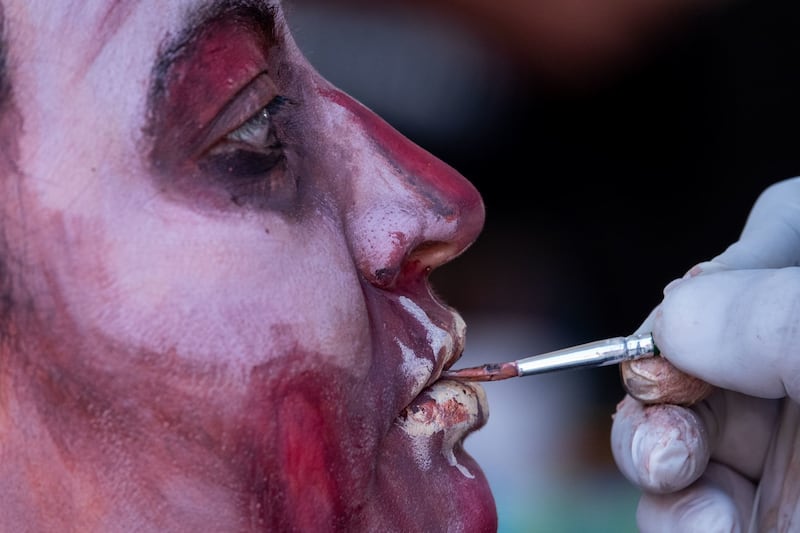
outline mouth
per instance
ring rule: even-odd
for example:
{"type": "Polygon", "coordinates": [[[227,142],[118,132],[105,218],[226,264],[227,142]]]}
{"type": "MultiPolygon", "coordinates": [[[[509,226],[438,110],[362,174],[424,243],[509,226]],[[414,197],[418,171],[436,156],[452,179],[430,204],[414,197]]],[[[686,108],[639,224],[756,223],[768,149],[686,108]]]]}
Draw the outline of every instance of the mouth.
{"type": "Polygon", "coordinates": [[[462,317],[456,311],[448,310],[442,321],[447,324],[446,328],[435,324],[427,313],[411,299],[406,297],[400,297],[399,302],[406,312],[423,328],[425,340],[425,348],[431,352],[433,361],[422,357],[413,350],[409,349],[398,341],[403,357],[402,371],[409,377],[416,378],[415,394],[418,394],[425,386],[433,384],[439,377],[442,371],[448,369],[461,357],[465,344],[466,325],[462,317]]]}
{"type": "Polygon", "coordinates": [[[427,314],[411,300],[401,298],[400,303],[405,309],[424,329],[427,343],[433,355],[433,362],[425,358],[426,367],[420,367],[422,359],[414,354],[404,352],[403,370],[406,376],[416,376],[412,399],[396,418],[395,423],[410,440],[416,465],[423,471],[430,469],[435,457],[443,457],[449,465],[457,469],[464,477],[472,479],[475,474],[458,460],[457,455],[466,436],[484,426],[488,419],[488,403],[484,389],[480,384],[440,378],[442,371],[452,367],[461,356],[465,345],[466,324],[460,315],[449,309],[445,318],[446,329],[435,325],[427,314]]]}
{"type": "Polygon", "coordinates": [[[466,437],[485,425],[488,419],[488,404],[484,390],[480,384],[441,377],[442,371],[453,366],[464,352],[466,325],[458,313],[434,299],[418,295],[415,299],[392,295],[386,312],[381,315],[383,328],[396,334],[384,337],[386,353],[397,355],[381,378],[380,390],[396,392],[389,428],[381,442],[381,452],[376,473],[377,484],[385,502],[406,502],[385,511],[392,521],[390,529],[397,529],[397,524],[407,524],[406,530],[496,531],[497,514],[489,484],[480,466],[462,446],[466,437]]]}

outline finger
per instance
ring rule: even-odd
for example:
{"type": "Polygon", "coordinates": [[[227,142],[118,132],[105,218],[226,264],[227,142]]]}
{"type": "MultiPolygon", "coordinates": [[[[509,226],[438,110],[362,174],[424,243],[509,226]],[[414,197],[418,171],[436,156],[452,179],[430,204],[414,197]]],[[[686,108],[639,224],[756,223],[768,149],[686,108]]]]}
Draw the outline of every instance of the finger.
{"type": "MultiPolygon", "coordinates": [[[[713,386],[678,369],[667,360],[661,357],[655,357],[623,362],[619,365],[622,382],[627,393],[641,402],[646,404],[667,403],[690,406],[708,396],[713,390],[713,386]]],[[[652,332],[655,318],[658,308],[654,308],[633,334],[642,334],[652,332]]]]}
{"type": "Polygon", "coordinates": [[[769,400],[752,397],[731,391],[717,389],[708,399],[695,405],[693,410],[703,422],[710,437],[712,461],[728,466],[750,479],[759,479],[762,475],[766,457],[769,450],[774,429],[779,421],[781,400],[769,400]]]}
{"type": "Polygon", "coordinates": [[[774,427],[780,415],[781,401],[759,399],[719,389],[706,400],[697,404],[690,410],[675,406],[663,405],[658,409],[647,407],[627,396],[618,406],[613,418],[611,437],[613,455],[621,471],[631,482],[648,491],[663,492],[683,489],[699,477],[710,458],[717,463],[724,464],[750,479],[761,478],[774,427]]]}
{"type": "MultiPolygon", "coordinates": [[[[739,240],[714,259],[712,263],[728,269],[776,268],[800,265],[800,178],[796,177],[778,182],[764,190],[756,201],[749,215],[739,240]]],[[[701,270],[708,270],[713,267],[707,265],[701,270]]]]}
{"type": "Polygon", "coordinates": [[[637,509],[637,523],[641,533],[681,533],[742,532],[747,531],[755,497],[755,486],[741,475],[722,465],[710,463],[706,472],[696,483],[683,490],[668,494],[643,494],[637,509]]]}
{"type": "MultiPolygon", "coordinates": [[[[760,194],[749,214],[739,240],[712,260],[695,266],[682,279],[676,280],[665,288],[665,295],[678,284],[689,278],[727,270],[778,268],[800,265],[800,176],[775,183],[760,194]]],[[[656,316],[661,311],[657,306],[637,329],[635,333],[654,332],[656,316]]],[[[648,391],[642,398],[646,401],[648,391]]],[[[636,396],[637,392],[628,390],[636,396]]]]}
{"type": "Polygon", "coordinates": [[[645,404],[669,403],[679,405],[690,406],[707,397],[715,389],[710,384],[687,374],[678,369],[663,357],[653,357],[622,362],[619,366],[623,385],[628,394],[645,404]]]}
{"type": "Polygon", "coordinates": [[[645,406],[627,395],[618,406],[613,418],[611,434],[612,453],[619,469],[628,480],[648,492],[663,493],[679,490],[691,484],[704,472],[710,457],[710,437],[702,420],[690,409],[672,405],[661,405],[645,406]]]}
{"type": "Polygon", "coordinates": [[[773,270],[752,270],[726,271],[685,279],[671,287],[656,312],[653,327],[654,338],[664,357],[681,370],[717,386],[764,398],[779,398],[788,394],[796,400],[800,395],[800,358],[794,356],[800,347],[800,268],[791,267],[773,270]]]}

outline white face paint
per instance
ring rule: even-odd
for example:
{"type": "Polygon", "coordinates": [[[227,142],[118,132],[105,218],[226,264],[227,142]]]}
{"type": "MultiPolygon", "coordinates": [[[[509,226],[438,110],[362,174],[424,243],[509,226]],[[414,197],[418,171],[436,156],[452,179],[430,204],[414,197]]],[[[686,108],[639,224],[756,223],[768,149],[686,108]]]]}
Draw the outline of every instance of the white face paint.
{"type": "Polygon", "coordinates": [[[430,377],[433,368],[433,364],[430,360],[420,357],[412,350],[400,341],[396,339],[397,344],[401,351],[403,358],[402,370],[407,377],[413,381],[415,390],[421,390],[424,385],[430,377]]]}
{"type": "Polygon", "coordinates": [[[0,485],[0,494],[24,494],[26,499],[0,501],[0,530],[69,530],[231,531],[253,523],[266,530],[386,530],[386,523],[406,531],[458,529],[460,523],[481,531],[497,529],[496,513],[488,484],[459,442],[486,421],[483,389],[438,380],[438,372],[460,354],[464,341],[464,320],[434,297],[428,274],[468,248],[483,226],[481,195],[460,174],[405,138],[370,111],[330,85],[307,62],[293,42],[279,5],[269,0],[246,1],[144,0],[3,0],[14,111],[0,118],[0,150],[15,144],[0,160],[1,275],[7,264],[12,285],[1,297],[13,305],[0,334],[13,330],[14,344],[0,338],[0,418],[0,485]],[[247,135],[253,116],[263,117],[261,135],[247,135]],[[406,429],[395,421],[408,408],[406,429]]]}
{"type": "MultiPolygon", "coordinates": [[[[483,388],[479,385],[469,385],[441,380],[422,392],[429,400],[410,406],[398,420],[399,425],[410,438],[414,457],[419,468],[424,471],[430,468],[435,434],[441,441],[439,453],[466,478],[473,479],[474,475],[456,460],[454,449],[460,442],[468,429],[479,425],[479,416],[488,416],[488,406],[483,388]]],[[[422,308],[409,298],[400,296],[399,302],[408,313],[423,327],[434,357],[438,359],[453,359],[458,356],[455,345],[462,346],[466,327],[459,314],[453,313],[453,333],[436,325],[422,308]]],[[[430,361],[409,349],[399,341],[403,354],[403,368],[417,383],[429,373],[430,361]]]]}
{"type": "Polygon", "coordinates": [[[454,453],[455,447],[462,439],[467,428],[474,427],[478,422],[479,412],[488,413],[488,405],[483,387],[448,381],[439,381],[424,392],[431,400],[406,410],[405,416],[398,419],[398,424],[410,439],[414,458],[420,470],[428,470],[431,466],[431,454],[438,437],[441,441],[438,451],[447,461],[449,465],[455,467],[464,476],[471,479],[475,476],[464,466],[459,463],[454,453]],[[464,390],[470,388],[470,393],[464,390]]]}
{"type": "Polygon", "coordinates": [[[406,297],[400,297],[399,300],[402,306],[424,327],[427,334],[427,339],[432,349],[434,356],[438,356],[442,353],[451,354],[454,349],[454,339],[451,333],[435,325],[422,308],[410,299],[406,297]]]}

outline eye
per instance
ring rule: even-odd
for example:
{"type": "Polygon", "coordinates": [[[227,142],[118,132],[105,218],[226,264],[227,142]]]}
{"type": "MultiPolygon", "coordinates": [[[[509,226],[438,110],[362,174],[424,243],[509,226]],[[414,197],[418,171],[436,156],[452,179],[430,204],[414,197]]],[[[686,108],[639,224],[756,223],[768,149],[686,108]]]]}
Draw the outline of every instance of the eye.
{"type": "Polygon", "coordinates": [[[207,164],[214,167],[216,171],[228,174],[232,177],[250,178],[263,175],[269,172],[284,159],[283,154],[283,148],[278,138],[272,118],[285,103],[285,98],[278,96],[252,116],[240,126],[226,135],[222,140],[210,149],[207,156],[207,164]]]}
{"type": "Polygon", "coordinates": [[[241,126],[227,135],[226,139],[232,141],[238,141],[255,146],[267,145],[272,132],[271,121],[271,116],[267,107],[264,107],[241,126]]]}
{"type": "Polygon", "coordinates": [[[244,203],[249,199],[272,203],[291,198],[296,190],[296,185],[287,168],[284,147],[280,141],[276,127],[275,117],[288,102],[284,97],[276,96],[266,105],[235,129],[224,135],[222,139],[210,148],[200,162],[200,169],[222,180],[231,193],[231,200],[238,204],[244,203]]]}

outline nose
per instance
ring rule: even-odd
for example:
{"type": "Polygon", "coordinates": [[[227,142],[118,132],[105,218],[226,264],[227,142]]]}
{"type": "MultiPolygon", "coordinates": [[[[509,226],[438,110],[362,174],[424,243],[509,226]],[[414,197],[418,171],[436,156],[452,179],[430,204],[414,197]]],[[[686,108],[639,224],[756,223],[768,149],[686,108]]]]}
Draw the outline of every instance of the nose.
{"type": "Polygon", "coordinates": [[[336,89],[327,89],[322,96],[332,105],[344,111],[341,133],[354,148],[350,184],[352,198],[345,215],[347,232],[357,264],[363,275],[373,284],[382,288],[389,288],[416,279],[458,256],[475,241],[484,224],[485,213],[482,198],[473,185],[457,171],[408,139],[363,105],[336,89]]]}

